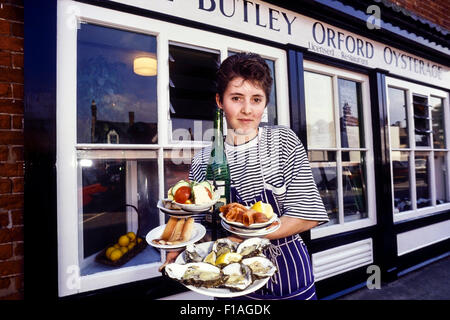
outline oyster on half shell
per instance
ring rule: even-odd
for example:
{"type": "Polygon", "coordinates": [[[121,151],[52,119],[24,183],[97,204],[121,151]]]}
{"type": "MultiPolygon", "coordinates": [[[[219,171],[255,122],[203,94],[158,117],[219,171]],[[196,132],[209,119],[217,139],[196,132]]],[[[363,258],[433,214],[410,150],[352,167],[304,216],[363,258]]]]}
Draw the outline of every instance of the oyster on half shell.
{"type": "Polygon", "coordinates": [[[277,270],[275,266],[270,260],[265,257],[259,256],[254,256],[256,257],[247,258],[242,260],[241,263],[248,266],[251,270],[253,275],[257,278],[271,277],[277,270]]]}
{"type": "Polygon", "coordinates": [[[267,248],[270,244],[270,240],[269,240],[265,238],[250,238],[245,240],[239,244],[236,250],[237,253],[241,254],[241,256],[246,257],[251,257],[256,256],[262,253],[263,250],[267,248]]]}
{"type": "Polygon", "coordinates": [[[252,282],[252,272],[248,266],[240,263],[232,263],[222,269],[223,274],[225,279],[223,285],[235,291],[241,291],[247,288],[252,282]]]}
{"type": "Polygon", "coordinates": [[[194,244],[190,244],[186,246],[186,248],[184,254],[185,261],[188,263],[193,262],[202,262],[205,257],[207,254],[207,252],[205,252],[197,246],[194,244]]]}
{"type": "Polygon", "coordinates": [[[185,264],[172,263],[168,264],[165,268],[168,276],[174,279],[182,282],[187,285],[192,285],[198,287],[215,287],[220,286],[223,280],[223,276],[220,269],[208,263],[200,262],[194,262],[185,264]]]}
{"type": "Polygon", "coordinates": [[[227,252],[234,252],[236,249],[237,244],[229,239],[227,238],[220,238],[215,241],[212,247],[212,251],[214,251],[217,257],[218,257],[227,252]]]}

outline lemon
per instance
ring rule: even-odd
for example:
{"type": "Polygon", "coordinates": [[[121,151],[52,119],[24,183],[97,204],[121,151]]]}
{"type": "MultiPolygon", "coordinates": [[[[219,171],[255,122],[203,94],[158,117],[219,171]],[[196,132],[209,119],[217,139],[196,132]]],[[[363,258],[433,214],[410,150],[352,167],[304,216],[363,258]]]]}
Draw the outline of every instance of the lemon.
{"type": "Polygon", "coordinates": [[[121,248],[120,247],[120,246],[117,242],[116,245],[115,243],[113,247],[117,249],[121,248]]]}
{"type": "Polygon", "coordinates": [[[252,209],[259,212],[264,213],[265,216],[269,219],[273,216],[274,212],[272,207],[269,203],[265,203],[261,201],[259,201],[255,203],[251,208],[252,209]]]}
{"type": "Polygon", "coordinates": [[[130,241],[134,241],[136,238],[136,236],[134,232],[129,232],[125,235],[129,238],[130,241]]]}
{"type": "Polygon", "coordinates": [[[215,265],[229,264],[235,262],[239,262],[242,258],[242,257],[239,253],[233,252],[227,252],[219,256],[215,262],[215,265]]]}
{"type": "Polygon", "coordinates": [[[127,235],[124,235],[120,237],[118,241],[118,244],[123,247],[127,247],[129,245],[130,241],[130,240],[127,235]]]}
{"type": "Polygon", "coordinates": [[[215,265],[216,259],[216,255],[214,251],[212,251],[204,258],[203,262],[209,263],[213,265],[215,265]]]}
{"type": "Polygon", "coordinates": [[[122,253],[123,254],[127,253],[129,249],[127,248],[129,247],[122,247],[119,249],[122,253]]]}
{"type": "Polygon", "coordinates": [[[116,248],[112,246],[112,247],[107,248],[106,253],[105,251],[105,255],[108,259],[110,257],[112,250],[113,252],[116,248]]]}
{"type": "Polygon", "coordinates": [[[132,250],[136,244],[136,242],[131,242],[128,246],[128,250],[132,250]]]}
{"type": "Polygon", "coordinates": [[[111,261],[115,261],[121,258],[123,254],[122,253],[120,249],[116,249],[112,251],[109,258],[111,261]]]}

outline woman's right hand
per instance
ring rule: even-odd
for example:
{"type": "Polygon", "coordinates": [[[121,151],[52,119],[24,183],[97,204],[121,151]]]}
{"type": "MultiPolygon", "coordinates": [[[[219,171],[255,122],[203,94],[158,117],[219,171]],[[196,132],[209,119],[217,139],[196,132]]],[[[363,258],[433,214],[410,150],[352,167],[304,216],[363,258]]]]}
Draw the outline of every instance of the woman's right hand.
{"type": "Polygon", "coordinates": [[[159,271],[160,272],[162,272],[166,265],[175,261],[178,256],[183,250],[177,250],[175,251],[170,251],[166,253],[166,260],[163,265],[160,266],[159,271]]]}

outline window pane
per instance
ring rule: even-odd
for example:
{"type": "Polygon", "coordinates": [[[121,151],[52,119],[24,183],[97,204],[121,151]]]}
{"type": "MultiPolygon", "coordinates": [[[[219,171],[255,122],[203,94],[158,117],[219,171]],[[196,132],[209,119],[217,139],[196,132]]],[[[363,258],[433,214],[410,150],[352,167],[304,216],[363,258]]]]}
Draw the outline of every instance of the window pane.
{"type": "Polygon", "coordinates": [[[447,197],[448,189],[447,185],[448,177],[446,161],[446,152],[434,152],[435,173],[436,193],[436,203],[439,204],[449,202],[449,199],[447,197]]]}
{"type": "Polygon", "coordinates": [[[330,220],[326,225],[339,223],[338,212],[339,212],[338,205],[337,185],[336,154],[335,152],[325,151],[309,151],[308,154],[314,179],[317,185],[321,197],[323,201],[330,220]]]}
{"type": "Polygon", "coordinates": [[[342,79],[338,79],[339,99],[339,111],[341,135],[341,146],[344,148],[355,148],[364,147],[362,113],[361,90],[360,84],[356,82],[342,79]]]}
{"type": "Polygon", "coordinates": [[[414,114],[415,136],[416,146],[430,146],[430,132],[431,134],[430,125],[430,118],[429,111],[428,98],[415,95],[413,95],[413,108],[414,114]]]}
{"type": "MultiPolygon", "coordinates": [[[[107,159],[103,160],[79,159],[79,165],[81,172],[80,190],[82,229],[83,256],[85,260],[84,266],[80,272],[84,275],[112,269],[112,267],[96,262],[93,258],[102,250],[117,243],[118,238],[130,231],[134,232],[143,239],[149,231],[159,225],[159,213],[156,207],[158,199],[158,177],[157,160],[156,159],[144,160],[113,160],[107,159]],[[138,226],[132,229],[131,225],[138,226]]],[[[137,255],[124,265],[124,267],[160,261],[160,253],[149,245],[143,252],[137,255]]]]}
{"type": "Polygon", "coordinates": [[[305,89],[306,111],[307,134],[308,148],[321,148],[336,147],[334,112],[333,101],[332,77],[310,72],[305,72],[305,89]]]}
{"type": "Polygon", "coordinates": [[[351,221],[364,218],[367,218],[366,201],[366,192],[367,188],[366,186],[365,152],[354,151],[350,152],[342,152],[343,196],[344,194],[344,218],[345,222],[351,221]]]}
{"type": "Polygon", "coordinates": [[[422,153],[417,152],[415,155],[415,166],[416,184],[417,204],[417,208],[419,208],[432,205],[431,200],[430,182],[429,153],[422,153]]]}
{"type": "Polygon", "coordinates": [[[88,24],[81,24],[78,34],[77,51],[77,143],[144,144],[157,143],[157,105],[156,82],[156,37],[88,24]]]}
{"type": "MultiPolygon", "coordinates": [[[[270,125],[274,125],[278,124],[277,115],[277,110],[276,89],[275,66],[275,61],[268,59],[264,59],[268,65],[270,69],[273,80],[270,97],[269,98],[269,102],[267,105],[261,120],[260,126],[270,125]]],[[[239,52],[230,50],[228,52],[228,56],[233,55],[239,52]]]]}
{"type": "Polygon", "coordinates": [[[404,90],[388,87],[389,103],[390,130],[391,144],[391,148],[405,148],[409,146],[408,135],[407,113],[406,102],[406,94],[404,90]]]}
{"type": "Polygon", "coordinates": [[[445,139],[445,133],[443,105],[443,98],[431,97],[430,100],[432,120],[433,142],[434,148],[444,149],[446,144],[445,139]]]}
{"type": "Polygon", "coordinates": [[[409,152],[391,151],[393,170],[393,175],[394,197],[394,212],[400,212],[410,210],[412,209],[410,197],[410,186],[409,179],[410,181],[409,168],[409,152]]]}
{"type": "Polygon", "coordinates": [[[215,98],[216,90],[215,79],[220,57],[219,53],[203,51],[196,49],[178,46],[179,45],[169,45],[170,106],[170,114],[172,125],[172,136],[173,140],[187,140],[181,136],[188,136],[190,140],[210,141],[206,134],[213,126],[214,113],[216,106],[215,98]]]}

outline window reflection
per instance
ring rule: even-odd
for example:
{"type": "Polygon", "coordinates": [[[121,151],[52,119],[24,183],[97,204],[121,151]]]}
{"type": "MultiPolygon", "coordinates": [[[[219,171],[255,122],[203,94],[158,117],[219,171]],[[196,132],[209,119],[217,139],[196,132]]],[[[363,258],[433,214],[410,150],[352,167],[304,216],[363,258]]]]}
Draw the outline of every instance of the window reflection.
{"type": "Polygon", "coordinates": [[[416,95],[413,95],[413,102],[414,122],[415,136],[416,146],[430,146],[430,135],[431,131],[429,127],[430,125],[430,116],[429,111],[428,98],[416,95]]]}
{"type": "Polygon", "coordinates": [[[308,156],[311,166],[313,176],[327,212],[330,220],[326,225],[339,223],[338,212],[339,212],[338,201],[337,187],[336,152],[326,151],[309,151],[308,156]]]}
{"type": "Polygon", "coordinates": [[[400,212],[410,210],[412,209],[410,194],[409,156],[409,152],[392,151],[391,153],[393,170],[394,199],[394,212],[400,212]]]}
{"type": "Polygon", "coordinates": [[[447,169],[446,152],[435,152],[434,155],[435,172],[436,194],[436,204],[442,204],[447,202],[450,200],[447,198],[448,190],[448,176],[447,169]]]}
{"type": "Polygon", "coordinates": [[[344,201],[344,218],[345,222],[365,218],[367,217],[366,202],[366,189],[365,164],[365,152],[353,151],[351,152],[342,152],[343,165],[342,170],[344,201]]]}
{"type": "Polygon", "coordinates": [[[156,60],[156,37],[147,35],[89,24],[81,24],[78,34],[77,51],[77,143],[134,144],[150,144],[157,143],[157,109],[156,76],[143,76],[134,72],[134,60],[138,57],[147,57],[156,60]]]}
{"type": "Polygon", "coordinates": [[[429,165],[429,153],[424,153],[420,152],[415,154],[415,164],[416,186],[417,204],[417,208],[420,208],[432,205],[431,200],[431,195],[429,179],[430,170],[429,165]]]}
{"type": "Polygon", "coordinates": [[[405,148],[409,146],[408,135],[407,110],[406,98],[406,94],[405,90],[398,89],[390,87],[388,88],[389,104],[390,130],[391,148],[405,148]]]}
{"type": "Polygon", "coordinates": [[[309,148],[323,148],[336,147],[335,125],[333,101],[332,78],[329,76],[319,74],[311,72],[304,72],[305,82],[306,117],[307,129],[307,139],[309,148]]]}
{"type": "Polygon", "coordinates": [[[431,97],[430,101],[432,120],[433,142],[434,148],[441,149],[445,149],[445,133],[443,105],[443,98],[431,97]]]}
{"type": "Polygon", "coordinates": [[[364,141],[362,134],[363,134],[362,118],[360,118],[360,111],[362,106],[361,99],[361,93],[360,84],[354,81],[342,79],[338,79],[339,99],[339,112],[341,132],[341,146],[344,148],[355,148],[364,147],[364,145],[360,145],[360,141],[364,141]]]}

